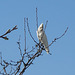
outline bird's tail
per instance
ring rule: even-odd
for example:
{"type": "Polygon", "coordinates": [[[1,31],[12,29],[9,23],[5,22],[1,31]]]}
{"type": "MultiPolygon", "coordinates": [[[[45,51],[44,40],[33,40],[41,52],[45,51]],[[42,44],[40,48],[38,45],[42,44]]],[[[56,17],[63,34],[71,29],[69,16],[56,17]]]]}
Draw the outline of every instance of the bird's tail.
{"type": "Polygon", "coordinates": [[[45,49],[47,53],[48,55],[49,53],[49,48],[45,47],[45,49]]]}

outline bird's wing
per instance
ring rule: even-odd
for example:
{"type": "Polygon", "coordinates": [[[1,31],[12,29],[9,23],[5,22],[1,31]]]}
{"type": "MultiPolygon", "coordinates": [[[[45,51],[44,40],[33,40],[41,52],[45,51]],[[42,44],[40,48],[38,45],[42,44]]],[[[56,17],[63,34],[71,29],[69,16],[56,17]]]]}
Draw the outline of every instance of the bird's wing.
{"type": "Polygon", "coordinates": [[[46,35],[44,31],[43,30],[43,35],[41,41],[43,44],[47,53],[49,53],[48,43],[46,35]]]}

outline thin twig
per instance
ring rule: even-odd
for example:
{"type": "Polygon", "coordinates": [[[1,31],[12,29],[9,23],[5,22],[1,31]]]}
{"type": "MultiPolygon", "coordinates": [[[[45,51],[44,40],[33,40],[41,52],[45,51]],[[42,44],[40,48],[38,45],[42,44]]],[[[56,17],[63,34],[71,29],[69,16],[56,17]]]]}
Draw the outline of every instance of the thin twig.
{"type": "Polygon", "coordinates": [[[17,26],[17,25],[11,29],[8,29],[4,34],[0,36],[0,38],[2,38],[6,40],[10,39],[6,37],[8,36],[4,36],[6,35],[12,31],[18,29],[17,26]]]}
{"type": "Polygon", "coordinates": [[[2,52],[0,52],[0,64],[2,64],[2,52]]]}
{"type": "Polygon", "coordinates": [[[34,39],[30,31],[28,23],[28,17],[27,19],[27,23],[28,31],[31,37],[36,44],[38,44],[34,39]]]}
{"type": "Polygon", "coordinates": [[[24,34],[25,40],[24,38],[25,42],[25,50],[24,48],[26,54],[26,21],[24,17],[24,34]]]}
{"type": "Polygon", "coordinates": [[[68,29],[68,26],[65,31],[60,37],[56,38],[56,40],[57,40],[64,36],[68,29]]]}
{"type": "Polygon", "coordinates": [[[37,8],[36,9],[36,24],[38,30],[38,19],[37,8]]]}
{"type": "Polygon", "coordinates": [[[55,41],[63,37],[67,31],[68,29],[68,27],[67,27],[64,33],[59,37],[54,39],[51,43],[51,44],[48,45],[48,48],[50,46],[55,42],[57,42],[55,41]]]}
{"type": "Polygon", "coordinates": [[[45,32],[47,25],[48,21],[47,19],[44,30],[45,32]]]}
{"type": "Polygon", "coordinates": [[[17,48],[19,48],[21,57],[22,57],[22,52],[20,44],[20,35],[19,37],[19,41],[17,43],[19,47],[17,48]]]}

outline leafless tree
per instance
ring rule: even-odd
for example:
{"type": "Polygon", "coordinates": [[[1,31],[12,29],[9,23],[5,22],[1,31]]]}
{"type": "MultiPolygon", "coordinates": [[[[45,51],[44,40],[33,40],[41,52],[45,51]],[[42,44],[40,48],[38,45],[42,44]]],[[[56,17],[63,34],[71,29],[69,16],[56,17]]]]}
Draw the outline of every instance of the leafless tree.
{"type": "MultiPolygon", "coordinates": [[[[23,75],[27,68],[29,68],[29,66],[33,64],[33,62],[35,59],[36,58],[40,56],[42,56],[42,52],[46,50],[45,49],[40,43],[35,40],[31,33],[29,26],[28,18],[24,18],[24,36],[25,40],[24,38],[25,42],[25,45],[24,52],[22,52],[23,50],[21,48],[20,39],[21,41],[20,36],[18,41],[18,43],[17,41],[19,52],[20,52],[20,56],[21,56],[20,60],[13,61],[11,58],[10,62],[6,61],[3,59],[2,58],[1,51],[0,54],[0,65],[2,68],[2,70],[0,70],[0,74],[5,75],[23,75]],[[26,41],[27,39],[26,38],[27,36],[26,34],[27,28],[30,36],[31,39],[32,37],[33,43],[34,41],[36,46],[35,46],[31,48],[33,49],[27,50],[26,45],[27,44],[26,41]],[[11,67],[10,72],[8,72],[7,68],[8,68],[11,67]]],[[[14,28],[10,30],[9,28],[8,31],[4,34],[0,36],[0,38],[2,38],[6,40],[8,40],[8,37],[6,35],[12,31],[17,29],[17,26],[14,27],[14,28]]],[[[67,31],[68,30],[68,26],[67,28],[63,34],[57,38],[56,38],[50,43],[48,47],[49,47],[55,42],[59,39],[63,37],[67,31]]],[[[37,8],[36,9],[36,26],[38,29],[38,21],[37,8]]],[[[47,25],[48,21],[46,21],[45,27],[44,31],[45,30],[47,25]]]]}

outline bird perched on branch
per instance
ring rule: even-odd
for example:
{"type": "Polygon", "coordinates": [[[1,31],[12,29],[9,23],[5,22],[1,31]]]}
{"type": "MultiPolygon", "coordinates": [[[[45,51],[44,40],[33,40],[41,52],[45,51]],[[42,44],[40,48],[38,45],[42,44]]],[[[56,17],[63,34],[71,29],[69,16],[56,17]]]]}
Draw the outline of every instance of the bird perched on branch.
{"type": "Polygon", "coordinates": [[[38,28],[37,32],[37,36],[39,40],[44,46],[47,53],[48,54],[49,54],[49,50],[47,38],[45,33],[43,29],[43,24],[42,22],[38,28]]]}

